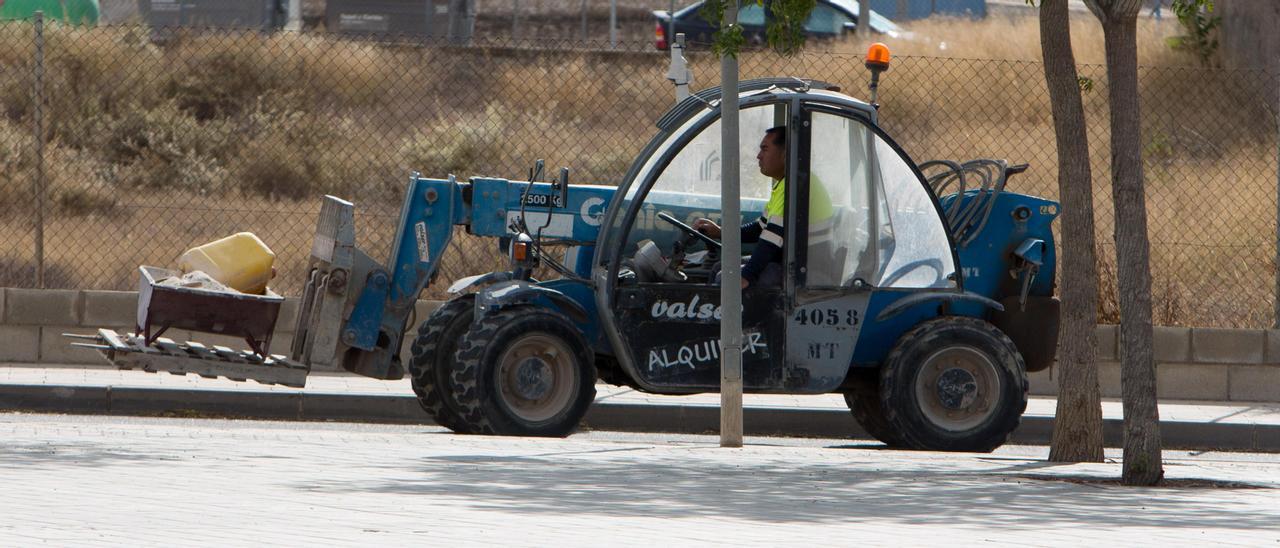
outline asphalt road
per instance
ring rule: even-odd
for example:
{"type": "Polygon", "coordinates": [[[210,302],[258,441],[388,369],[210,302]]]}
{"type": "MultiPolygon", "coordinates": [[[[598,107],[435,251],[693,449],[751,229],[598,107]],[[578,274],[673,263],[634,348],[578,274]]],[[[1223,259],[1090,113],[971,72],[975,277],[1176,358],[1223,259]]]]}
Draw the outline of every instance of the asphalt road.
{"type": "Polygon", "coordinates": [[[563,440],[459,436],[428,426],[10,414],[0,414],[0,545],[250,545],[271,544],[592,545],[717,544],[780,545],[847,544],[936,544],[939,539],[1055,545],[1105,544],[1184,545],[1208,543],[1275,546],[1280,540],[1280,456],[1269,454],[1168,452],[1164,469],[1174,488],[1126,488],[1112,482],[1121,469],[1116,462],[1070,465],[1044,462],[1044,448],[1009,445],[990,455],[890,451],[845,440],[750,438],[745,449],[719,449],[713,436],[585,432],[563,440]]]}

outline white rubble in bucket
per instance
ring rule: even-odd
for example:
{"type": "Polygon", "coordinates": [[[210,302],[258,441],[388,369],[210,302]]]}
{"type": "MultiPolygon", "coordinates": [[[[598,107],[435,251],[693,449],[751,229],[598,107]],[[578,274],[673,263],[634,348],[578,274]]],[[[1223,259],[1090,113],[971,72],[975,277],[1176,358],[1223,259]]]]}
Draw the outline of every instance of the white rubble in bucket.
{"type": "Polygon", "coordinates": [[[219,292],[236,293],[240,292],[218,281],[204,272],[199,270],[195,270],[178,276],[170,276],[157,281],[157,285],[176,287],[200,289],[219,292]]]}

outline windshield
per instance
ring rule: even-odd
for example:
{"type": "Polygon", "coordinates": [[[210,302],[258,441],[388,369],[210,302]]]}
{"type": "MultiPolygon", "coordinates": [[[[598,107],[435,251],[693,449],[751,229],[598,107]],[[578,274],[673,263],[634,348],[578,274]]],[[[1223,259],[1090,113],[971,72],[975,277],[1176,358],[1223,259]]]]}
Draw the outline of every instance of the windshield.
{"type": "MultiPolygon", "coordinates": [[[[683,124],[667,139],[644,164],[620,207],[625,211],[631,208],[634,201],[640,199],[644,201],[627,235],[624,253],[632,252],[643,241],[652,240],[665,250],[678,235],[676,226],[658,219],[658,213],[665,213],[686,224],[692,224],[696,219],[707,218],[719,224],[726,224],[722,218],[721,186],[722,168],[721,125],[718,116],[708,123],[708,119],[718,113],[710,111],[683,124]],[[644,195],[640,193],[650,180],[652,184],[644,195]]],[[[766,130],[785,122],[785,109],[781,104],[768,103],[744,108],[739,113],[740,139],[738,145],[742,219],[726,223],[735,226],[759,217],[771,192],[773,181],[760,173],[756,160],[757,150],[766,130]]],[[[618,237],[626,216],[619,215],[612,229],[618,237]]]]}

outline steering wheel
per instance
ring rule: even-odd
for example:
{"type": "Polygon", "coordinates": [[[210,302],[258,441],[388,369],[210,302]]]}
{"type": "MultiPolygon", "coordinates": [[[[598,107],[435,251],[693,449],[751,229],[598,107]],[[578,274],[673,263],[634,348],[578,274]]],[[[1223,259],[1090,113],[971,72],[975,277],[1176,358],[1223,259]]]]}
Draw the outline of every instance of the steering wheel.
{"type": "Polygon", "coordinates": [[[943,279],[943,265],[941,260],[934,258],[917,260],[903,265],[892,273],[886,274],[880,285],[888,287],[915,271],[921,268],[928,268],[935,273],[934,284],[943,279]]]}
{"type": "Polygon", "coordinates": [[[718,251],[722,249],[722,243],[698,231],[692,227],[676,219],[670,215],[664,212],[660,212],[656,215],[661,219],[672,224],[687,234],[703,241],[709,248],[713,248],[718,251]]]}

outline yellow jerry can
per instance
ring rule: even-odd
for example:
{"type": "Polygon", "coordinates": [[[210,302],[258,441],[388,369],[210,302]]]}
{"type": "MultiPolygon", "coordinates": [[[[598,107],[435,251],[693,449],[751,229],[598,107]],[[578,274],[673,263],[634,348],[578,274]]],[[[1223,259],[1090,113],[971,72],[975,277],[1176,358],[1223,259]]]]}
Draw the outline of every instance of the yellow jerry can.
{"type": "Polygon", "coordinates": [[[219,240],[190,249],[179,257],[178,266],[185,273],[199,270],[204,272],[214,279],[240,292],[252,294],[263,294],[271,278],[275,255],[257,236],[249,232],[242,232],[219,240]]]}

